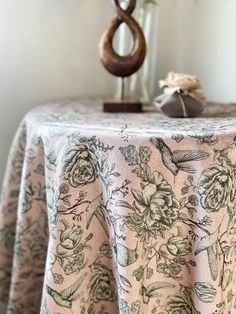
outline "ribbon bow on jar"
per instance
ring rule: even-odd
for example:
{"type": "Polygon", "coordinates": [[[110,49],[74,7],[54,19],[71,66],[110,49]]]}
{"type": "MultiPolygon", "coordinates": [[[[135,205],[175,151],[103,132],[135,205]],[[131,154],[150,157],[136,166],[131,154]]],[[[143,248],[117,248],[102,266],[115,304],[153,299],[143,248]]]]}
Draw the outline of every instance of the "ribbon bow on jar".
{"type": "Polygon", "coordinates": [[[198,78],[195,76],[170,72],[165,80],[161,80],[159,83],[162,89],[163,87],[164,93],[159,96],[154,100],[154,104],[164,113],[168,116],[173,117],[186,118],[195,117],[199,115],[203,110],[207,102],[207,98],[202,94],[198,91],[201,89],[201,84],[198,78]]]}

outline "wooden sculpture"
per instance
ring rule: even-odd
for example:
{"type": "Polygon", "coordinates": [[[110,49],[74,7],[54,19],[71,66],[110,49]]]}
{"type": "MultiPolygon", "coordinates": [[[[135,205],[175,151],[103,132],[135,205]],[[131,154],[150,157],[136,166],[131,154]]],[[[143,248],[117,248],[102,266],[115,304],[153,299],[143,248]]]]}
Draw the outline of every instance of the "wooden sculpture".
{"type": "Polygon", "coordinates": [[[117,102],[113,101],[104,103],[104,111],[109,112],[142,112],[142,104],[136,101],[124,98],[124,78],[129,76],[137,72],[144,62],[146,54],[146,44],[143,32],[136,20],[131,16],[136,6],[136,0],[130,0],[128,7],[125,10],[121,8],[119,0],[112,0],[116,10],[117,16],[111,23],[102,36],[99,49],[100,58],[104,66],[110,73],[123,79],[122,89],[123,89],[121,102],[117,102]],[[127,56],[121,56],[116,53],[113,47],[113,39],[117,30],[122,23],[126,23],[130,29],[134,42],[132,50],[127,56]]]}

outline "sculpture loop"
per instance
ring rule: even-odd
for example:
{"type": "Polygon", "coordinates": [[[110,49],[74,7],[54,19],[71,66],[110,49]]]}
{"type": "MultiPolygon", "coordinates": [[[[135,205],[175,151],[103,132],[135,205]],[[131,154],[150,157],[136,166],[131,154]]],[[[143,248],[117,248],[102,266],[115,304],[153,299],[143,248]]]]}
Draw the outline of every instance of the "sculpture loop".
{"type": "Polygon", "coordinates": [[[129,6],[125,10],[121,8],[119,0],[113,0],[117,16],[111,23],[107,29],[104,33],[101,39],[99,50],[101,60],[103,64],[107,71],[116,76],[125,77],[129,76],[139,70],[143,63],[146,55],[146,45],[145,38],[143,32],[141,28],[135,19],[131,16],[136,6],[136,0],[130,0],[129,6]],[[132,34],[134,42],[132,50],[127,56],[121,56],[116,53],[113,47],[113,39],[117,30],[122,23],[126,23],[130,30],[132,34]]]}

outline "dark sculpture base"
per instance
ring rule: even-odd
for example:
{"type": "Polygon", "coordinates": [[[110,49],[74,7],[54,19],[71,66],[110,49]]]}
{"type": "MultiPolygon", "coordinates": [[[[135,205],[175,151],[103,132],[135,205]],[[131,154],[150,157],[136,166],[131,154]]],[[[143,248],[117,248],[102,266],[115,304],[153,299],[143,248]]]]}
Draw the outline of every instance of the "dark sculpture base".
{"type": "Polygon", "coordinates": [[[112,101],[108,101],[103,104],[103,112],[112,113],[140,113],[143,111],[142,108],[142,103],[138,102],[127,101],[119,102],[112,101]]]}

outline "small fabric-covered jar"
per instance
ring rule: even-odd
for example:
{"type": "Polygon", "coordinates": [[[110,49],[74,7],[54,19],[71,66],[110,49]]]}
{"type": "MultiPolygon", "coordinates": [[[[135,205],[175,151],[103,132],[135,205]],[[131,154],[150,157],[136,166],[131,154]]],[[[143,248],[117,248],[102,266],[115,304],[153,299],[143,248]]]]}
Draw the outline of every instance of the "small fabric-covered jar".
{"type": "Polygon", "coordinates": [[[157,97],[154,101],[154,103],[158,109],[168,116],[170,117],[187,118],[199,116],[202,112],[207,101],[206,97],[199,92],[199,90],[201,87],[200,81],[194,76],[183,74],[174,73],[170,72],[165,80],[160,81],[160,87],[164,89],[164,93],[157,97]]]}

